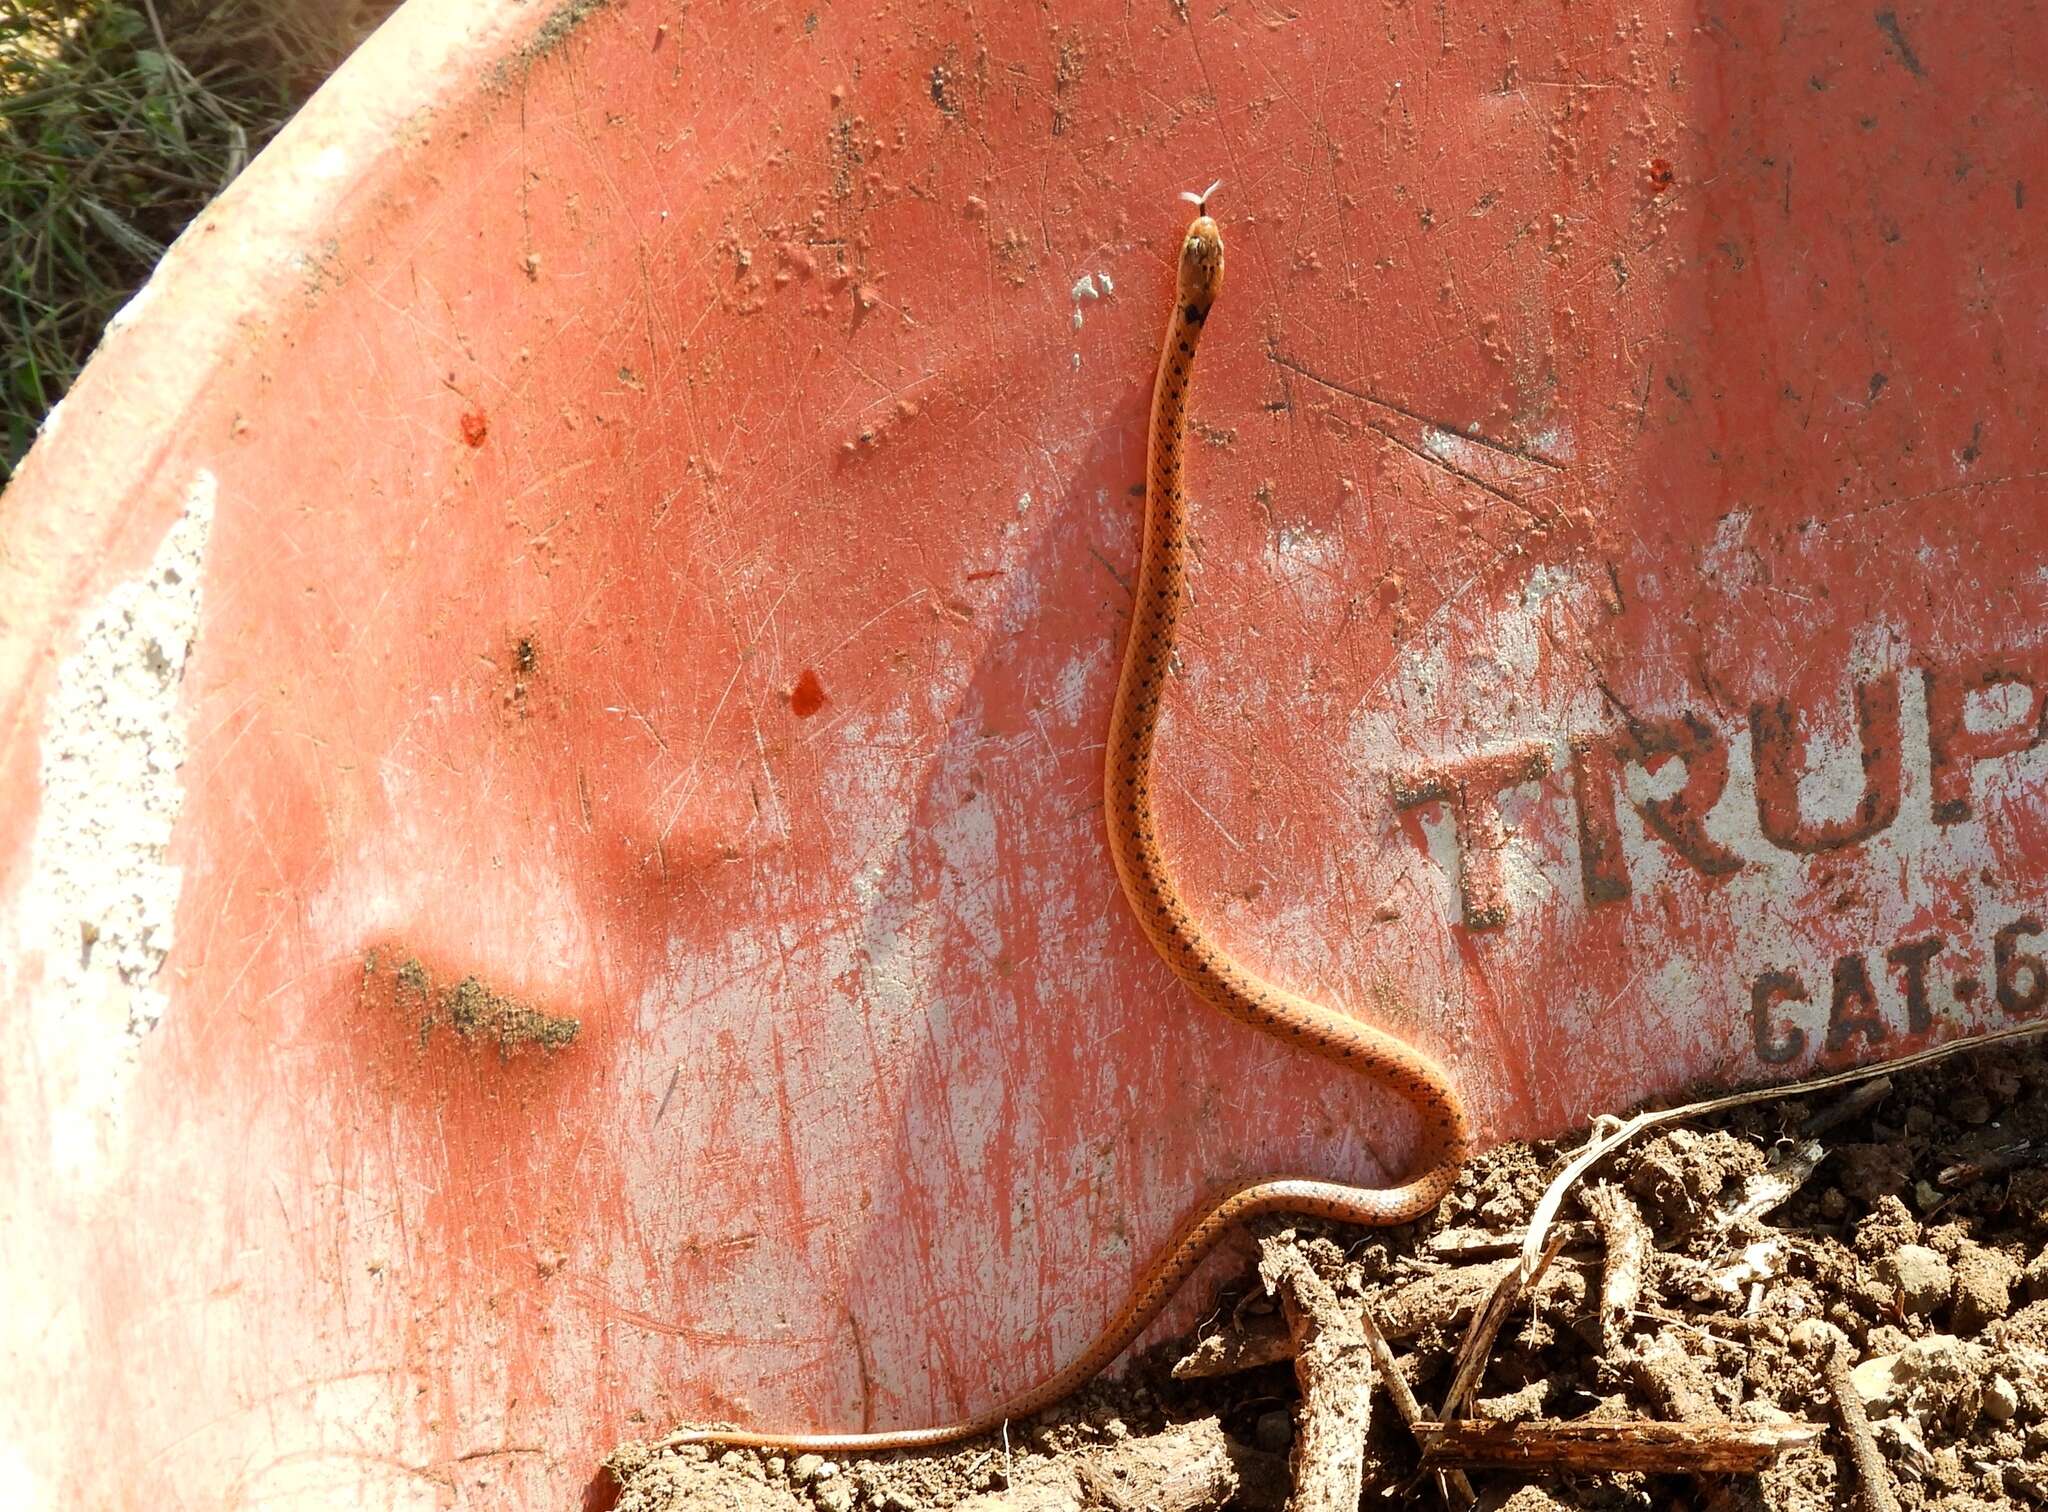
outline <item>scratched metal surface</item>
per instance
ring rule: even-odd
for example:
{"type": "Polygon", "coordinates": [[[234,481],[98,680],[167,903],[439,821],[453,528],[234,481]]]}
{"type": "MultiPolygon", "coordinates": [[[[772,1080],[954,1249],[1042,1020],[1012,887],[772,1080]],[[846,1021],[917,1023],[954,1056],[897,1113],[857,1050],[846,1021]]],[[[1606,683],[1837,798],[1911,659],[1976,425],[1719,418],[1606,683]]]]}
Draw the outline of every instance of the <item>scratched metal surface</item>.
{"type": "Polygon", "coordinates": [[[1401,1111],[1186,1005],[1122,913],[1097,820],[1098,764],[1140,506],[1141,432],[1185,189],[1219,178],[1231,269],[1198,378],[1196,602],[1164,739],[1164,808],[1192,896],[1247,960],[1394,1023],[1445,1055],[1491,1134],[1543,1132],[1693,1079],[1754,1080],[2043,1011],[2043,422],[2048,29],[2030,6],[1922,14],[1844,5],[1390,7],[1340,22],[1261,5],[1034,11],[616,5],[555,15],[416,0],[183,243],[72,398],[0,510],[6,777],[0,1122],[10,1398],[0,1409],[0,1482],[33,1500],[523,1505],[580,1495],[607,1443],[689,1413],[820,1428],[916,1424],[985,1405],[1076,1350],[1195,1192],[1223,1179],[1288,1168],[1374,1180],[1401,1167],[1401,1111]],[[416,1023],[392,967],[410,959],[580,1022],[572,1047],[501,1055],[416,1023]]]}

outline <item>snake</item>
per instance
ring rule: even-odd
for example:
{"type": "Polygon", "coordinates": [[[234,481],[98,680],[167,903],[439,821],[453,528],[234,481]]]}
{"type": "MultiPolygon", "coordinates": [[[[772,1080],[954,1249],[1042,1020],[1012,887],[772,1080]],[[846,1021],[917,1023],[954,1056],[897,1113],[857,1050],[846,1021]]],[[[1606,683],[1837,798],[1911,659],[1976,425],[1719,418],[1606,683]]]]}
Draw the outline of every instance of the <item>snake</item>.
{"type": "Polygon", "coordinates": [[[1185,484],[1185,435],[1196,351],[1223,284],[1224,254],[1220,228],[1206,210],[1214,185],[1200,195],[1184,195],[1198,210],[1179,249],[1176,297],[1157,371],[1151,408],[1144,536],[1130,623],[1107,744],[1103,801],[1112,855],[1124,894],[1145,937],[1195,998],[1258,1031],[1370,1078],[1412,1104],[1422,1128],[1412,1165],[1420,1172],[1394,1187],[1367,1188],[1302,1177],[1269,1178],[1234,1186],[1196,1207],[1156,1251],[1113,1317],[1087,1347],[1063,1369],[985,1412],[940,1426],[853,1433],[770,1432],[712,1427],[680,1429],[654,1447],[704,1444],[835,1453],[930,1447],[980,1436],[1037,1413],[1067,1397],[1109,1365],[1150,1324],[1190,1274],[1233,1226],[1260,1215],[1284,1211],[1378,1228],[1409,1222],[1433,1209],[1450,1187],[1471,1145],[1467,1115],[1452,1082],[1429,1056],[1383,1030],[1261,978],[1234,959],[1197,919],[1176,884],[1160,835],[1153,804],[1154,747],[1186,592],[1191,522],[1185,484]]]}

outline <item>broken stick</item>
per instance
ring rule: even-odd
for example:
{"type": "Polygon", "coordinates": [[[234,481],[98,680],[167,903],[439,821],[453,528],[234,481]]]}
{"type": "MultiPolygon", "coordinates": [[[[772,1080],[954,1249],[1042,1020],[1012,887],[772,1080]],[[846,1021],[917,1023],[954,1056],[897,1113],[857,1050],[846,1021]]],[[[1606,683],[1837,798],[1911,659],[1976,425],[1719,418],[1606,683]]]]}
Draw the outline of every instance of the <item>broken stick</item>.
{"type": "MultiPolygon", "coordinates": [[[[1381,1379],[1385,1382],[1396,1409],[1419,1448],[1425,1443],[1421,1430],[1425,1420],[1419,1403],[1387,1341],[1374,1320],[1370,1308],[1361,1304],[1357,1311],[1365,1340],[1381,1379]]],[[[1468,1478],[1459,1470],[1439,1471],[1440,1487],[1447,1502],[1455,1508],[1471,1507],[1476,1501],[1476,1495],[1468,1478]]]]}
{"type": "Polygon", "coordinates": [[[1268,1287],[1278,1295],[1295,1345],[1295,1371],[1301,1394],[1293,1457],[1295,1486],[1288,1512],[1356,1512],[1361,1498],[1374,1369],[1356,1309],[1346,1307],[1290,1234],[1260,1236],[1260,1272],[1268,1287]]]}
{"type": "Polygon", "coordinates": [[[1838,1422],[1849,1443],[1851,1460],[1859,1483],[1860,1502],[1865,1512],[1901,1512],[1888,1470],[1874,1437],[1862,1399],[1855,1387],[1850,1372],[1851,1346],[1846,1336],[1833,1325],[1814,1320],[1795,1331],[1794,1340],[1813,1353],[1836,1410],[1838,1422]]]}
{"type": "Polygon", "coordinates": [[[1605,1255],[1598,1313],[1599,1347],[1603,1357],[1617,1357],[1624,1347],[1627,1331],[1640,1301],[1644,1264],[1652,1245],[1650,1231],[1635,1204],[1619,1187],[1603,1182],[1587,1187],[1581,1201],[1593,1213],[1605,1240],[1605,1255]]]}
{"type": "Polygon", "coordinates": [[[1676,1423],[1637,1421],[1587,1423],[1544,1420],[1514,1423],[1467,1420],[1425,1426],[1428,1437],[1423,1459],[1425,1467],[1510,1468],[1564,1472],[1610,1471],[1663,1474],[1738,1473],[1762,1470],[1787,1449],[1816,1441],[1823,1430],[1819,1424],[1676,1423]]]}

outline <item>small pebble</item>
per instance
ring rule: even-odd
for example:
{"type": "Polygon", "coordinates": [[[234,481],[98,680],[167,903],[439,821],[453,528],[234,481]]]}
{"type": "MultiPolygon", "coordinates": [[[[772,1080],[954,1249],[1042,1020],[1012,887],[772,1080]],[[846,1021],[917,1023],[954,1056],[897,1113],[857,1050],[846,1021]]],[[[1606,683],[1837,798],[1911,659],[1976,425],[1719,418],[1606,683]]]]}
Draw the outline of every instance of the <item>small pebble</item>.
{"type": "Polygon", "coordinates": [[[820,1470],[824,1463],[822,1456],[812,1453],[799,1455],[790,1468],[790,1476],[799,1483],[807,1483],[818,1477],[820,1470]]]}
{"type": "Polygon", "coordinates": [[[1274,1409],[1260,1414],[1255,1423],[1254,1436],[1258,1447],[1269,1452],[1278,1452],[1286,1449],[1293,1442],[1294,1428],[1291,1412],[1281,1409],[1274,1409]]]}
{"type": "Polygon", "coordinates": [[[1982,1405],[1983,1414],[1992,1421],[2002,1423],[2010,1420],[2018,1410],[2019,1400],[2017,1389],[2008,1378],[2001,1374],[1994,1375],[1984,1387],[1982,1405]]]}
{"type": "Polygon", "coordinates": [[[1884,1354],[1861,1361],[1851,1371],[1852,1387],[1866,1408],[1881,1408],[1889,1405],[1899,1384],[1897,1369],[1901,1357],[1897,1354],[1884,1354]]]}
{"type": "Polygon", "coordinates": [[[1556,1499],[1540,1486],[1528,1485],[1519,1489],[1500,1504],[1501,1512],[1567,1512],[1567,1504],[1556,1499]]]}
{"type": "Polygon", "coordinates": [[[852,1512],[855,1500],[855,1489],[848,1480],[834,1479],[820,1484],[815,1493],[816,1503],[826,1512],[852,1512]]]}

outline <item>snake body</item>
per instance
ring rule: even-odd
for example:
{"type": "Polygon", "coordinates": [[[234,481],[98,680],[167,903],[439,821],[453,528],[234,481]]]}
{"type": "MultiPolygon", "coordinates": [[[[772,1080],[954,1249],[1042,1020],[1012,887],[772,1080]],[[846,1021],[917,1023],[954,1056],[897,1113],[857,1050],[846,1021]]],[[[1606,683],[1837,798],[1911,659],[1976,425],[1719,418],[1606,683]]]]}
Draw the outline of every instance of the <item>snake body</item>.
{"type": "Polygon", "coordinates": [[[1389,1034],[1262,979],[1236,962],[1204,930],[1181,897],[1159,839],[1151,795],[1153,748],[1185,590],[1189,537],[1184,475],[1185,427],[1195,353],[1223,278],[1223,245],[1215,220],[1201,212],[1181,244],[1176,303],[1160,359],[1151,414],[1144,542],[1132,618],[1109,735],[1104,806],[1114,862],[1125,893],[1145,936],[1185,984],[1204,1002],[1253,1028],[1377,1080],[1416,1106],[1424,1129],[1415,1162],[1422,1173],[1396,1187],[1368,1189],[1305,1178],[1272,1178],[1229,1189],[1193,1211],[1152,1258],[1117,1314],[1079,1356],[1057,1373],[986,1412],[948,1425],[871,1433],[775,1433],[712,1428],[680,1430],[661,1445],[700,1443],[832,1452],[933,1446],[976,1436],[1038,1412],[1075,1391],[1113,1361],[1144,1329],[1231,1226],[1270,1212],[1302,1213],[1369,1226],[1401,1224],[1430,1210],[1449,1188],[1470,1144],[1466,1114],[1441,1068],[1420,1052],[1389,1034]]]}

